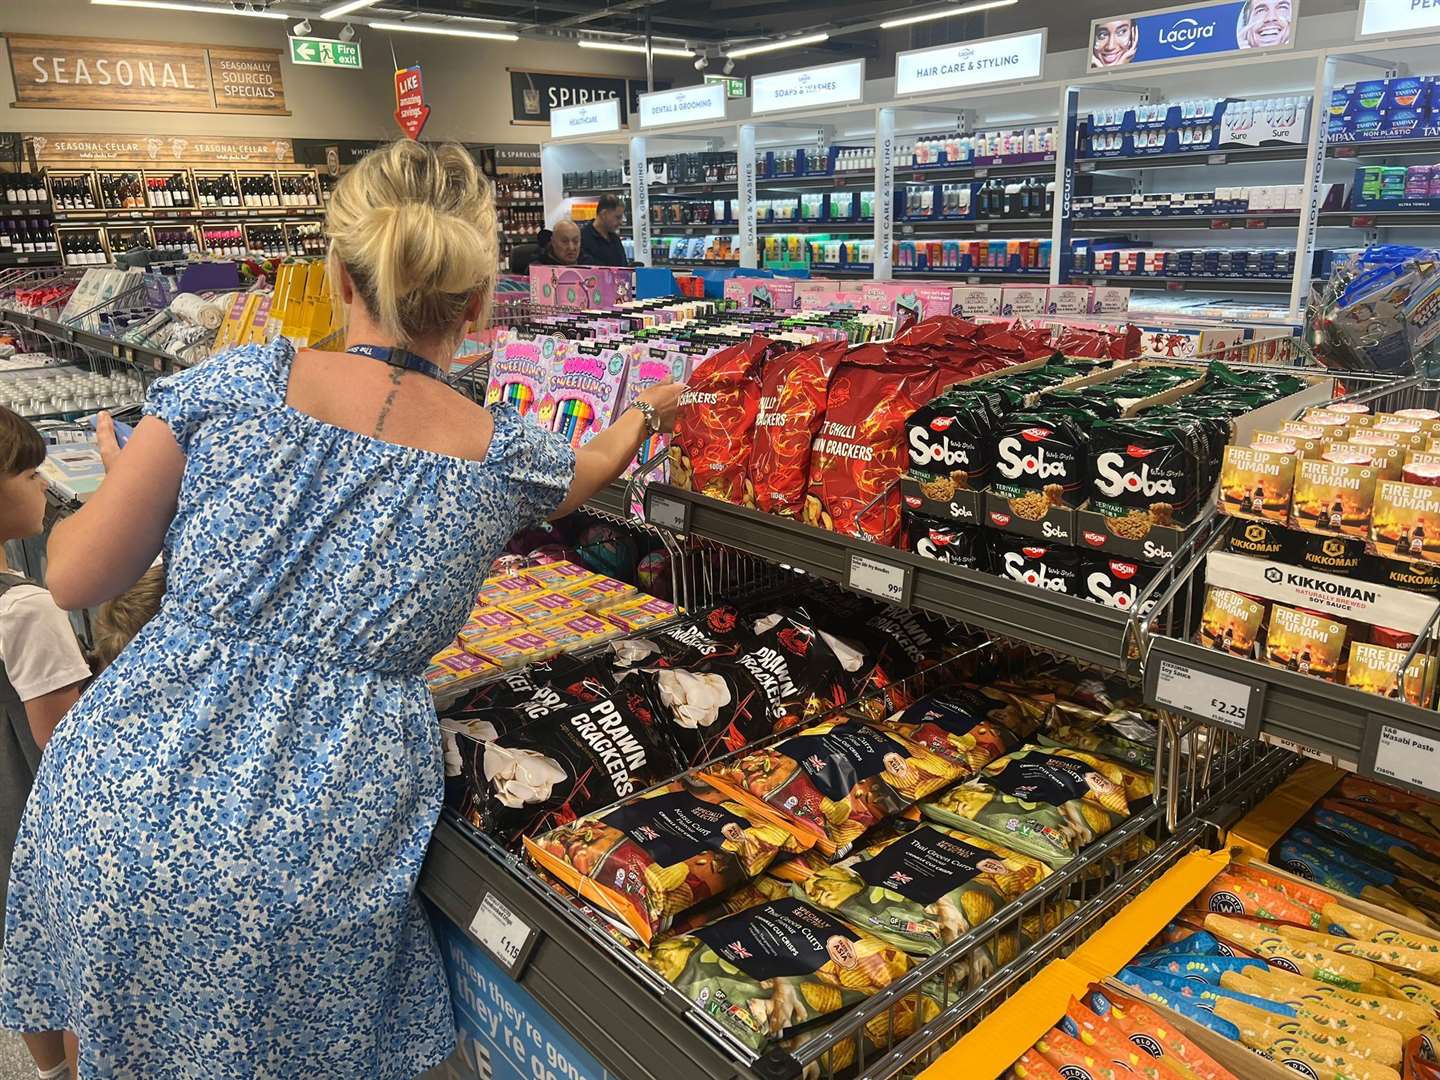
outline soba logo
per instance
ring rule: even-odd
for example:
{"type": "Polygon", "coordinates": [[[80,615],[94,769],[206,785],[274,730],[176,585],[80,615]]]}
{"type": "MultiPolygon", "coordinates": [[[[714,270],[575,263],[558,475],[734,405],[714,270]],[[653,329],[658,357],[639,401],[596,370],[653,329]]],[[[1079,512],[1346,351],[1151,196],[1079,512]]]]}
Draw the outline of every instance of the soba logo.
{"type": "Polygon", "coordinates": [[[1245,913],[1243,904],[1237,896],[1227,891],[1215,891],[1209,901],[1209,910],[1214,913],[1225,915],[1241,915],[1245,913]]]}
{"type": "Polygon", "coordinates": [[[1213,37],[1215,27],[1213,23],[1202,25],[1195,19],[1187,16],[1179,19],[1169,27],[1160,30],[1158,34],[1159,42],[1170,47],[1173,52],[1184,52],[1191,49],[1202,40],[1207,40],[1213,37]]]}
{"type": "Polygon", "coordinates": [[[1314,1069],[1301,1060],[1289,1058],[1282,1058],[1280,1062],[1282,1065],[1311,1080],[1319,1080],[1319,1076],[1314,1069]]]}

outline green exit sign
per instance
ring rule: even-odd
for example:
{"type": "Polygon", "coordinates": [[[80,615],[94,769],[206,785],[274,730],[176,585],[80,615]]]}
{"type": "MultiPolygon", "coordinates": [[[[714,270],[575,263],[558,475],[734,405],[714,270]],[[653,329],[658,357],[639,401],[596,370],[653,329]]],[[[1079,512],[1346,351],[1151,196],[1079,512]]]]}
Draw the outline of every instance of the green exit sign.
{"type": "Polygon", "coordinates": [[[361,70],[362,62],[359,42],[349,42],[331,39],[300,37],[290,37],[290,59],[294,64],[361,70]]]}
{"type": "Polygon", "coordinates": [[[746,86],[744,77],[729,77],[722,75],[706,75],[703,80],[707,83],[723,83],[726,88],[726,97],[731,99],[744,98],[746,91],[746,86]]]}

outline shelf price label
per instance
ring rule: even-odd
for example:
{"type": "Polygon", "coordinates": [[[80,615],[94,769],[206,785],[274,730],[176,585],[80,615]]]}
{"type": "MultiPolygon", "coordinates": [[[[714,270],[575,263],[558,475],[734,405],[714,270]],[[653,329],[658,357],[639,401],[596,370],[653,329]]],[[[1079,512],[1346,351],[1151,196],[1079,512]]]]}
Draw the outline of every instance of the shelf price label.
{"type": "Polygon", "coordinates": [[[645,517],[649,523],[669,530],[676,533],[686,533],[689,529],[689,520],[690,504],[682,500],[673,498],[657,492],[651,492],[647,500],[645,517]]]}
{"type": "Polygon", "coordinates": [[[910,603],[911,583],[911,568],[892,564],[852,552],[848,563],[845,584],[853,590],[865,593],[892,604],[906,605],[910,603]]]}
{"type": "Polygon", "coordinates": [[[1242,733],[1249,739],[1258,736],[1263,690],[1259,684],[1222,675],[1163,657],[1158,665],[1153,694],[1155,702],[1209,723],[1242,733]]]}
{"type": "Polygon", "coordinates": [[[537,934],[536,930],[520,918],[494,892],[486,892],[469,926],[469,931],[501,964],[512,978],[518,977],[519,971],[527,960],[537,934]]]}
{"type": "Polygon", "coordinates": [[[1440,732],[1425,730],[1372,713],[1368,718],[1361,754],[1361,773],[1421,790],[1433,795],[1440,792],[1440,732]]]}

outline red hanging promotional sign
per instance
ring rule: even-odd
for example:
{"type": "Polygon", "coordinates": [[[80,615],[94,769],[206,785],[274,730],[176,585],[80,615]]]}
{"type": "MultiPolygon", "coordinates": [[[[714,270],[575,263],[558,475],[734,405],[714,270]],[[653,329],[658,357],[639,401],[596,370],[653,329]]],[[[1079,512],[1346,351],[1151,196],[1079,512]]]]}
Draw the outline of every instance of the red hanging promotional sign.
{"type": "Polygon", "coordinates": [[[396,109],[393,116],[408,138],[417,140],[424,127],[431,110],[425,103],[421,70],[419,65],[395,71],[396,109]]]}

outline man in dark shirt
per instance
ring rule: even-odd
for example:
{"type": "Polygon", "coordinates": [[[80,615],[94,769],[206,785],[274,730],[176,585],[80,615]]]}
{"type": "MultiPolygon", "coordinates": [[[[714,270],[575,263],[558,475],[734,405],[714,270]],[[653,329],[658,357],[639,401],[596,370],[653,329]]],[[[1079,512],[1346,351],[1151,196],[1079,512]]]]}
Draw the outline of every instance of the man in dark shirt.
{"type": "Polygon", "coordinates": [[[553,231],[545,229],[540,230],[536,242],[519,245],[512,253],[510,259],[510,272],[516,274],[526,274],[531,265],[575,265],[579,260],[581,248],[581,229],[571,220],[567,218],[557,222],[553,231]]]}
{"type": "Polygon", "coordinates": [[[581,252],[579,262],[584,265],[599,266],[628,266],[631,262],[626,256],[619,231],[623,225],[625,213],[622,201],[612,193],[599,197],[595,219],[581,227],[581,252]]]}

